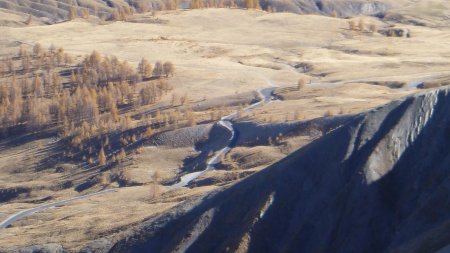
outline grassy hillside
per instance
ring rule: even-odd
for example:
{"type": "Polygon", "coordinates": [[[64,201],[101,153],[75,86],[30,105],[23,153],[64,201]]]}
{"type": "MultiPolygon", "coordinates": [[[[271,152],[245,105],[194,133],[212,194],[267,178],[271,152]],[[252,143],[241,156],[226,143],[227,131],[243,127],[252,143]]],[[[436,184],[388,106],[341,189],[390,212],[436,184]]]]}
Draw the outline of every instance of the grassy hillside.
{"type": "Polygon", "coordinates": [[[128,14],[131,12],[140,12],[190,8],[237,7],[246,8],[250,6],[272,11],[277,12],[288,12],[310,14],[314,13],[325,15],[354,16],[359,14],[370,15],[382,15],[388,11],[389,5],[376,1],[345,0],[333,1],[318,1],[314,0],[288,1],[283,1],[261,0],[258,4],[252,5],[248,1],[240,0],[205,0],[194,2],[189,1],[167,0],[132,0],[128,1],[120,0],[110,0],[106,1],[96,0],[87,0],[81,1],[65,0],[61,1],[51,0],[44,1],[28,0],[14,0],[12,1],[0,0],[0,8],[22,15],[31,15],[49,22],[54,22],[73,18],[74,14],[84,16],[91,15],[107,19],[112,18],[117,18],[117,12],[124,12],[128,14]]]}
{"type": "Polygon", "coordinates": [[[110,252],[320,252],[436,252],[449,244],[449,217],[448,212],[450,207],[448,167],[450,145],[448,133],[450,97],[447,89],[433,91],[392,103],[361,115],[343,126],[258,173],[224,190],[207,196],[193,208],[186,203],[165,214],[139,225],[113,247],[110,252]]]}
{"type": "Polygon", "coordinates": [[[418,92],[420,88],[429,88],[447,85],[450,79],[450,47],[448,43],[450,31],[441,17],[445,11],[432,18],[432,14],[447,4],[430,5],[430,12],[425,12],[420,2],[404,0],[400,2],[388,1],[388,13],[384,18],[359,15],[349,18],[332,6],[350,7],[360,11],[361,4],[337,1],[323,1],[322,10],[310,1],[295,2],[312,15],[304,15],[237,8],[210,8],[131,13],[128,3],[117,2],[121,7],[109,7],[106,1],[77,1],[77,16],[84,16],[79,6],[96,3],[99,11],[115,12],[119,20],[95,18],[92,8],[89,16],[66,21],[70,8],[60,5],[65,12],[57,24],[45,25],[57,21],[32,17],[30,24],[26,24],[28,14],[1,9],[0,44],[0,183],[0,217],[2,221],[12,214],[35,206],[111,188],[115,191],[44,210],[14,222],[10,228],[0,231],[0,245],[8,249],[46,243],[58,243],[70,250],[76,251],[105,237],[113,243],[127,229],[165,213],[171,214],[177,204],[184,202],[191,206],[207,192],[228,186],[276,162],[359,114],[392,101],[418,92]],[[232,149],[213,170],[207,171],[186,187],[174,190],[170,186],[186,174],[200,171],[230,137],[230,131],[217,123],[220,118],[235,112],[236,117],[233,123],[236,133],[232,149]],[[159,75],[143,68],[143,58],[155,68],[158,62],[172,62],[175,67],[173,76],[159,75]],[[267,104],[252,110],[243,109],[261,100],[258,91],[269,86],[274,91],[267,104]],[[163,89],[166,80],[173,89],[163,89]]]}

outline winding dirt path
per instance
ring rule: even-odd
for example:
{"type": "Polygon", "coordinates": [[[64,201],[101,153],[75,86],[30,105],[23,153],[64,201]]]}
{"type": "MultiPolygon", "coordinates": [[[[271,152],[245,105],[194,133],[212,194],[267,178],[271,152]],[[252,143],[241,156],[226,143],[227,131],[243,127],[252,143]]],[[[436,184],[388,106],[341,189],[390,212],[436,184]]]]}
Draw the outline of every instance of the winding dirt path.
{"type": "MultiPolygon", "coordinates": [[[[206,169],[202,171],[195,172],[184,175],[180,178],[180,182],[177,183],[170,186],[169,189],[175,189],[186,186],[192,181],[208,171],[214,169],[215,165],[220,162],[223,157],[230,151],[232,147],[236,137],[236,133],[233,126],[232,120],[238,116],[238,112],[234,112],[231,114],[223,117],[216,123],[231,132],[231,136],[228,141],[227,146],[215,153],[213,157],[208,160],[206,169]]],[[[265,80],[269,87],[264,88],[257,90],[260,101],[256,103],[250,105],[242,110],[245,112],[249,112],[255,109],[271,102],[273,98],[272,93],[276,86],[272,81],[261,74],[257,73],[261,78],[261,79],[265,80]]]]}
{"type": "Polygon", "coordinates": [[[42,205],[32,208],[23,210],[16,213],[10,216],[6,219],[0,223],[0,229],[5,228],[6,228],[14,222],[18,220],[31,215],[35,213],[49,208],[61,206],[74,201],[88,198],[94,196],[104,194],[110,192],[116,191],[117,189],[113,188],[115,189],[108,189],[94,193],[76,197],[61,201],[54,202],[42,205]]]}
{"type": "MultiPolygon", "coordinates": [[[[236,136],[231,119],[232,120],[238,116],[238,111],[221,118],[217,123],[231,132],[231,136],[226,147],[217,152],[207,163],[207,167],[204,171],[190,173],[182,176],[180,182],[170,186],[170,189],[174,189],[186,186],[188,184],[193,180],[197,178],[208,170],[212,170],[216,164],[220,162],[223,156],[231,150],[231,146],[235,140],[236,136]]],[[[14,213],[0,223],[0,229],[6,228],[16,221],[46,209],[61,206],[78,200],[85,199],[90,197],[107,193],[117,191],[118,188],[108,189],[94,193],[76,197],[64,200],[41,205],[14,213]]],[[[250,111],[267,103],[270,103],[272,99],[272,92],[276,86],[269,79],[258,73],[259,76],[266,81],[269,86],[268,88],[264,88],[257,91],[261,100],[258,102],[251,105],[243,110],[246,112],[250,111]]]]}

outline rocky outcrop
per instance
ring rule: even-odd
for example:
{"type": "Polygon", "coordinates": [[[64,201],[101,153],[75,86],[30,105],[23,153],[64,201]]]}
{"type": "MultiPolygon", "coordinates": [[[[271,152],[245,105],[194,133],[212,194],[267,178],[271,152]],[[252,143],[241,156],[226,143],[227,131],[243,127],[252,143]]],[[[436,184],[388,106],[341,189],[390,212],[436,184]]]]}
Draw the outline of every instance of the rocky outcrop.
{"type": "Polygon", "coordinates": [[[398,28],[385,28],[387,29],[382,29],[378,31],[379,33],[384,35],[388,37],[403,37],[410,38],[410,32],[408,29],[398,28]]]}
{"type": "Polygon", "coordinates": [[[109,252],[435,252],[450,245],[450,145],[450,95],[448,89],[429,92],[394,102],[361,115],[316,141],[293,153],[279,162],[245,179],[225,190],[208,195],[197,204],[186,209],[186,203],[172,211],[178,215],[165,215],[144,224],[128,237],[116,243],[109,252]]]}
{"type": "Polygon", "coordinates": [[[269,6],[274,10],[283,12],[284,11],[298,13],[304,13],[306,14],[317,13],[325,15],[331,15],[332,12],[336,12],[337,15],[341,17],[348,17],[361,14],[365,15],[380,16],[384,16],[389,9],[389,5],[381,1],[372,1],[350,0],[336,0],[332,1],[320,0],[310,0],[290,1],[268,0],[260,0],[261,4],[265,9],[269,6]]]}

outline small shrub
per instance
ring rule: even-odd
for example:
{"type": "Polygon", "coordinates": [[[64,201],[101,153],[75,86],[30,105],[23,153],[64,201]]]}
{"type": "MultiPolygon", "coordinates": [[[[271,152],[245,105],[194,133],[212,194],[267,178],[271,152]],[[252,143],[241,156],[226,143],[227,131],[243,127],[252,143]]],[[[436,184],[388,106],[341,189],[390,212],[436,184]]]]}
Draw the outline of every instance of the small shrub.
{"type": "Polygon", "coordinates": [[[306,84],[306,83],[305,79],[302,78],[298,80],[297,86],[297,90],[300,90],[304,88],[306,84]]]}
{"type": "Polygon", "coordinates": [[[327,110],[324,114],[325,117],[330,117],[335,115],[335,113],[333,111],[329,110],[327,110]]]}
{"type": "Polygon", "coordinates": [[[373,33],[376,32],[377,28],[375,24],[370,24],[369,27],[369,32],[373,33]]]}
{"type": "Polygon", "coordinates": [[[356,24],[354,20],[350,20],[348,23],[349,26],[349,30],[354,31],[356,30],[356,24]]]}
{"type": "Polygon", "coordinates": [[[364,32],[365,30],[365,23],[364,19],[360,19],[358,25],[359,31],[364,32]]]}
{"type": "Polygon", "coordinates": [[[330,15],[331,17],[336,18],[338,17],[338,15],[336,11],[337,10],[333,10],[330,15]]]}
{"type": "Polygon", "coordinates": [[[102,166],[106,165],[106,157],[103,147],[102,147],[99,153],[98,158],[99,165],[102,166]]]}

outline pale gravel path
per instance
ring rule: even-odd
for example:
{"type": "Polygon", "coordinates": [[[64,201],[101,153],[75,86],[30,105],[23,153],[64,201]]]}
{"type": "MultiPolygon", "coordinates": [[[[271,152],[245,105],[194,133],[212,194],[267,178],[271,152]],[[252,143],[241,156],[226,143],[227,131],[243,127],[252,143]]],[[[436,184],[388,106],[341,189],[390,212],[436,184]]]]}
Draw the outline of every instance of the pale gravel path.
{"type": "MultiPolygon", "coordinates": [[[[213,156],[208,162],[205,170],[198,172],[190,173],[181,177],[181,181],[178,183],[169,187],[172,189],[183,187],[207,171],[213,169],[215,165],[221,161],[221,158],[231,150],[230,144],[232,143],[235,137],[235,132],[233,128],[231,120],[239,114],[235,112],[227,116],[222,117],[218,124],[228,129],[232,134],[229,140],[228,146],[222,149],[213,156]]],[[[112,189],[108,189],[94,193],[76,197],[65,200],[50,203],[41,205],[14,213],[0,223],[0,229],[6,228],[16,221],[46,209],[64,205],[78,200],[85,199],[90,197],[107,193],[117,191],[117,187],[112,189]]],[[[261,101],[257,102],[244,109],[244,111],[250,111],[271,101],[271,93],[274,87],[277,87],[271,81],[262,75],[258,74],[261,78],[265,80],[269,86],[269,88],[264,88],[257,91],[261,101]]]]}
{"type": "MultiPolygon", "coordinates": [[[[208,160],[206,169],[202,171],[190,173],[182,176],[179,182],[170,186],[169,189],[175,189],[186,186],[192,181],[199,177],[208,171],[214,169],[215,165],[220,162],[223,157],[231,150],[236,134],[233,125],[232,120],[238,116],[238,112],[233,112],[232,114],[225,116],[220,119],[217,124],[225,128],[232,133],[230,138],[229,138],[227,146],[217,152],[212,158],[208,160]]],[[[268,85],[268,87],[257,90],[260,101],[256,103],[250,105],[243,110],[244,112],[248,112],[272,101],[272,92],[276,86],[270,79],[259,73],[257,73],[259,77],[265,81],[268,85]]]]}
{"type": "Polygon", "coordinates": [[[14,222],[25,217],[26,217],[43,210],[54,207],[61,206],[74,201],[88,198],[94,196],[104,194],[110,192],[116,191],[118,189],[108,189],[94,193],[76,197],[65,200],[50,203],[31,208],[20,211],[10,216],[6,219],[0,223],[0,229],[5,228],[6,228],[14,222]]]}

